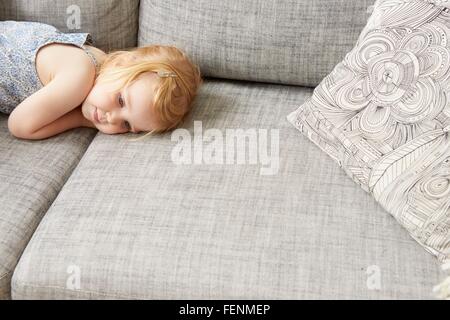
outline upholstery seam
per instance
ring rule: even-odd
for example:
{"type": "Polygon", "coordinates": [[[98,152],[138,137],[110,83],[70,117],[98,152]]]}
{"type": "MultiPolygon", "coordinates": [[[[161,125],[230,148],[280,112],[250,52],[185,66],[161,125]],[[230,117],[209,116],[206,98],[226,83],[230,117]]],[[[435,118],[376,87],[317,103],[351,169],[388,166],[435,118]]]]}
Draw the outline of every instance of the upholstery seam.
{"type": "MultiPolygon", "coordinates": [[[[57,286],[53,286],[49,285],[43,286],[28,284],[24,282],[21,282],[16,280],[16,282],[19,286],[26,287],[44,289],[56,289],[61,290],[64,292],[78,292],[90,294],[94,294],[102,296],[117,298],[128,299],[132,299],[141,300],[145,298],[134,296],[120,295],[104,293],[99,291],[85,290],[80,289],[72,290],[63,287],[57,286]]],[[[12,292],[16,290],[11,286],[12,292]]]]}
{"type": "Polygon", "coordinates": [[[13,273],[14,272],[9,271],[7,272],[3,273],[5,274],[0,275],[0,280],[2,280],[8,276],[9,275],[13,273]]]}

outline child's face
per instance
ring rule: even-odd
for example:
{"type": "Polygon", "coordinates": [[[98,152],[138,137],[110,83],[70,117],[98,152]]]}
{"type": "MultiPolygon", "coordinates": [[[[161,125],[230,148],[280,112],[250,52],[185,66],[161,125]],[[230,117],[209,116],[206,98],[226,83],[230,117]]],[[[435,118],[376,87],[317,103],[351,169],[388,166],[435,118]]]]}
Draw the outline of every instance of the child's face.
{"type": "Polygon", "coordinates": [[[97,129],[102,132],[108,134],[117,134],[119,133],[149,131],[158,127],[158,123],[153,104],[158,75],[152,72],[147,72],[142,74],[130,85],[126,89],[122,89],[117,92],[112,91],[113,86],[109,83],[101,84],[96,84],[92,89],[82,105],[82,113],[85,118],[94,124],[97,129]]]}

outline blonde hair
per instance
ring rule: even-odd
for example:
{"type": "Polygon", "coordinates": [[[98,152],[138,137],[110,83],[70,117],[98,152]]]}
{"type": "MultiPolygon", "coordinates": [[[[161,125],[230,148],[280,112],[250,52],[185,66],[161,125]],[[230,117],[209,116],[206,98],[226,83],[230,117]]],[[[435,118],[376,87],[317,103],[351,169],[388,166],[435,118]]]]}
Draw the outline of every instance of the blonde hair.
{"type": "Polygon", "coordinates": [[[173,46],[152,45],[145,47],[134,48],[127,50],[119,50],[108,53],[104,61],[100,67],[95,82],[100,83],[111,82],[116,84],[114,90],[119,90],[127,87],[142,74],[146,72],[168,72],[177,76],[173,77],[158,77],[159,82],[156,87],[155,97],[153,103],[155,111],[159,118],[160,127],[154,129],[143,136],[137,139],[138,140],[154,133],[162,133],[173,129],[183,122],[185,115],[190,111],[198,90],[203,81],[201,77],[200,68],[191,61],[184,52],[173,46]]]}

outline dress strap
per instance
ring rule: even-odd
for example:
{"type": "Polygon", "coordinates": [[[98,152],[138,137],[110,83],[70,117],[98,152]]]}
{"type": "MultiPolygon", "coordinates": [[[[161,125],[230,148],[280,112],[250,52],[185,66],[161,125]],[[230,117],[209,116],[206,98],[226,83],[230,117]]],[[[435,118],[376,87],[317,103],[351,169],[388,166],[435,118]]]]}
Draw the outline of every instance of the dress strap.
{"type": "Polygon", "coordinates": [[[97,60],[94,55],[88,48],[83,45],[82,48],[91,59],[95,67],[97,72],[99,71],[99,65],[97,60]]]}

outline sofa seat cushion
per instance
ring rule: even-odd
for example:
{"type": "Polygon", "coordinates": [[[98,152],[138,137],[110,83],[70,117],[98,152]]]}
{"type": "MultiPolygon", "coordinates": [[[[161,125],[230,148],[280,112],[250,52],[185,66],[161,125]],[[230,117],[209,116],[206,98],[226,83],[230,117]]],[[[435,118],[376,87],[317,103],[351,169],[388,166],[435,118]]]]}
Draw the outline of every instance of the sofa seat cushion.
{"type": "Polygon", "coordinates": [[[76,129],[42,141],[29,141],[17,139],[10,135],[7,126],[7,116],[0,113],[0,299],[10,299],[11,279],[15,267],[25,247],[42,218],[82,156],[84,152],[96,133],[93,129],[76,129]]]}
{"type": "MultiPolygon", "coordinates": [[[[204,134],[214,128],[225,135],[226,129],[266,130],[271,139],[279,134],[279,166],[273,166],[273,172],[262,174],[263,165],[250,163],[249,159],[240,164],[194,163],[200,149],[191,154],[191,163],[180,164],[179,144],[181,139],[172,139],[178,131],[133,142],[128,135],[97,135],[40,224],[21,259],[13,277],[13,299],[22,299],[253,299],[353,298],[360,299],[432,298],[432,286],[441,282],[442,276],[436,260],[419,246],[397,222],[347,176],[337,164],[287,122],[284,116],[300,102],[311,96],[313,89],[291,86],[207,79],[195,103],[193,112],[183,126],[193,136],[199,120],[204,134]]],[[[257,142],[264,146],[264,133],[257,142]]]]}

